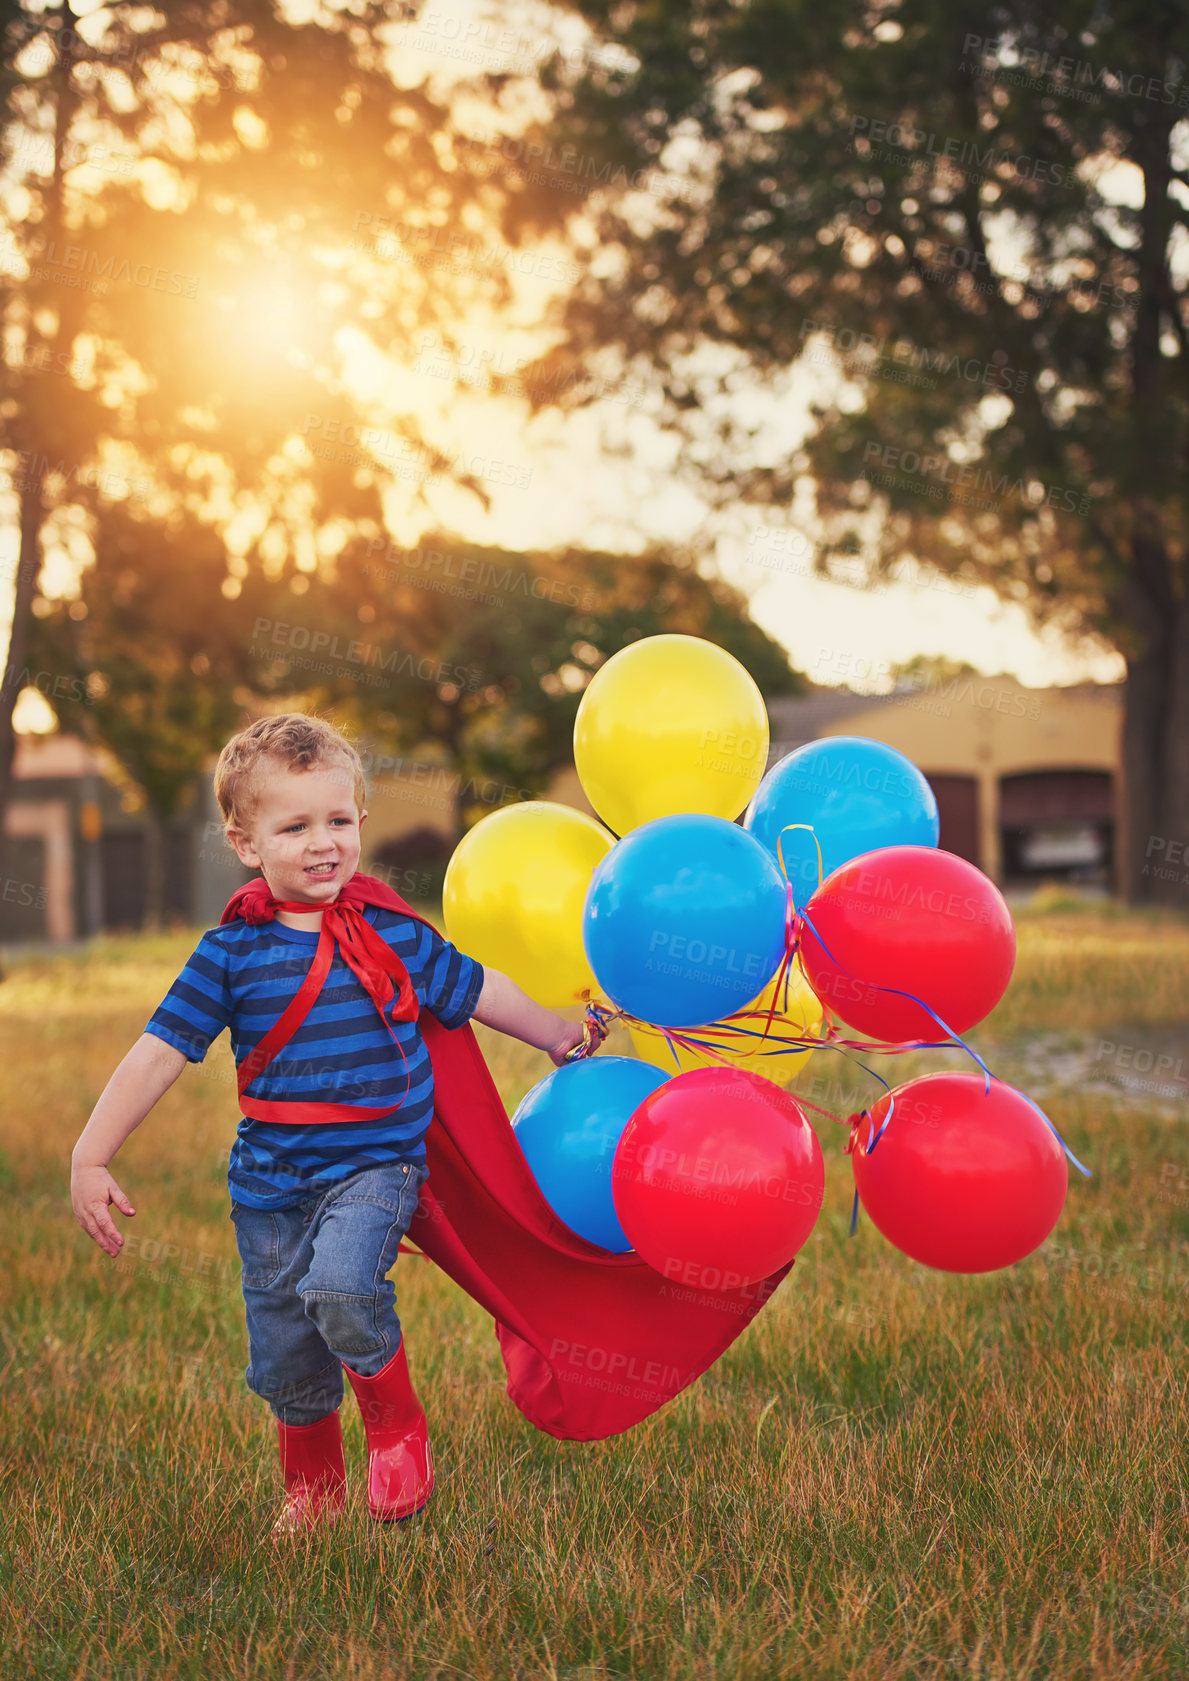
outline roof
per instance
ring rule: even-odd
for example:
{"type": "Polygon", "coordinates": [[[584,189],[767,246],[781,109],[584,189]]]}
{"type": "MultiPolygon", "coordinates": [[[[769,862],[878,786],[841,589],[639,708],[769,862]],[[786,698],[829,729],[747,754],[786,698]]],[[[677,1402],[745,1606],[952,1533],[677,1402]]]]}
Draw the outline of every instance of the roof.
{"type": "MultiPolygon", "coordinates": [[[[770,725],[769,766],[806,743],[819,739],[825,731],[852,716],[902,702],[907,694],[914,692],[914,685],[906,683],[890,692],[861,694],[843,686],[818,688],[803,696],[778,696],[766,702],[770,725]]],[[[1035,689],[1028,689],[1009,674],[1002,673],[992,679],[998,683],[1014,685],[1023,694],[1043,698],[1058,693],[1064,697],[1119,706],[1123,693],[1124,684],[1086,682],[1035,689]]],[[[975,680],[989,681],[987,674],[972,672],[969,676],[975,680]]],[[[957,677],[946,682],[960,682],[957,677]]]]}
{"type": "Polygon", "coordinates": [[[85,743],[80,736],[67,731],[17,733],[13,766],[14,781],[42,778],[70,778],[89,774],[104,775],[104,758],[85,743]]]}
{"type": "Polygon", "coordinates": [[[870,710],[890,700],[891,696],[875,694],[859,694],[844,688],[822,690],[805,696],[782,696],[767,702],[773,756],[781,757],[809,741],[818,739],[826,727],[851,715],[870,710]]]}

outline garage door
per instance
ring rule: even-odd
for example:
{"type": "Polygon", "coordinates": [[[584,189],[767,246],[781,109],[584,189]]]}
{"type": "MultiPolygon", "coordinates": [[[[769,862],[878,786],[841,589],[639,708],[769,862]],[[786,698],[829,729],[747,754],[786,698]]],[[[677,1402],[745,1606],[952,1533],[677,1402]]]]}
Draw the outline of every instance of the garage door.
{"type": "MultiPolygon", "coordinates": [[[[145,837],[143,829],[106,830],[101,837],[104,918],[103,927],[114,929],[140,929],[144,919],[144,873],[145,837]]],[[[168,826],[164,832],[164,917],[185,920],[188,915],[190,879],[190,834],[184,826],[168,826]]]]}
{"type": "Polygon", "coordinates": [[[939,846],[981,867],[979,852],[978,787],[976,778],[959,775],[936,775],[924,772],[937,800],[940,825],[939,846]]]}
{"type": "Polygon", "coordinates": [[[1111,773],[1097,770],[1055,769],[1003,777],[1000,782],[1000,815],[1005,875],[1023,877],[1044,874],[1093,881],[1106,880],[1112,863],[1114,840],[1114,791],[1111,773]]]}

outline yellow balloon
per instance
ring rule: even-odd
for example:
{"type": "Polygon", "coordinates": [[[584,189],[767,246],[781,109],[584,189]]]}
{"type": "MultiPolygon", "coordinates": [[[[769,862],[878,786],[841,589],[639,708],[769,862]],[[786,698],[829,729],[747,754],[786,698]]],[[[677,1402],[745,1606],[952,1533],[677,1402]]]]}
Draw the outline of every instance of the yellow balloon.
{"type": "Polygon", "coordinates": [[[594,871],[615,842],[605,829],[588,815],[554,802],[528,801],[497,810],[484,817],[459,841],[447,868],[442,896],[448,939],[467,955],[508,975],[538,1003],[557,1009],[602,995],[587,960],[582,937],[584,899],[594,871]]]}
{"type": "Polygon", "coordinates": [[[694,811],[733,820],[746,808],[765,771],[769,742],[769,723],[761,692],[743,665],[715,643],[684,634],[664,634],[641,639],[619,650],[597,671],[584,693],[575,719],[574,754],[579,779],[592,806],[615,833],[621,837],[644,822],[663,816],[694,811]]]}
{"type": "MultiPolygon", "coordinates": [[[[765,1047],[758,1041],[741,1041],[724,1032],[722,1023],[687,1030],[698,1037],[709,1039],[720,1048],[721,1056],[676,1045],[671,1051],[662,1034],[650,1028],[630,1028],[630,1034],[638,1056],[671,1074],[698,1068],[728,1065],[762,1075],[780,1085],[786,1085],[813,1054],[811,1050],[769,1054],[775,1047],[775,1040],[765,1047]]],[[[822,1006],[794,959],[788,972],[788,1010],[775,1012],[770,1032],[777,1036],[784,1032],[803,1037],[816,1033],[823,1018],[822,1006]]],[[[768,1011],[776,992],[776,977],[747,1009],[768,1011]]],[[[765,1025],[762,1020],[745,1020],[737,1025],[762,1034],[765,1025]]],[[[784,984],[779,990],[783,999],[784,984]]]]}

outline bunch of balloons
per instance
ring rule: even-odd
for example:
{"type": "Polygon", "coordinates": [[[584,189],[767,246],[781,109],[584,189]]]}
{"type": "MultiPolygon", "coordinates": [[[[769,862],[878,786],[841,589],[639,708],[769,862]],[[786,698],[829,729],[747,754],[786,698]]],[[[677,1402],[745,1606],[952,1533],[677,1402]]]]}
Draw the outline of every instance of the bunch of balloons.
{"type": "MultiPolygon", "coordinates": [[[[977,867],[939,848],[938,806],[923,774],[895,748],[848,735],[808,743],[765,772],[770,732],[762,696],[746,669],[722,648],[694,636],[662,635],[634,642],[604,663],[586,689],[575,720],[574,759],[582,785],[600,821],[550,801],[529,801],[486,816],[460,841],[445,876],[444,907],[449,938],[477,959],[507,973],[539,1002],[572,1014],[593,1006],[627,1025],[638,1059],[604,1054],[560,1067],[525,1096],[511,1123],[546,1202],[572,1231],[608,1251],[637,1253],[666,1276],[695,1288],[720,1291],[768,1277],[802,1248],[820,1211],[825,1181],[819,1144],[799,1102],[783,1088],[817,1046],[875,1051],[954,1043],[998,1003],[1014,969],[1015,933],[1003,896],[977,867]],[[841,1038],[838,1022],[870,1039],[841,1038]]],[[[849,1144],[858,1195],[878,1229],[899,1249],[930,1266],[973,1272],[1012,1264],[1043,1242],[1058,1218],[1066,1190],[1065,1148],[1035,1103],[989,1075],[934,1074],[903,1084],[853,1120],[849,1144]]]]}

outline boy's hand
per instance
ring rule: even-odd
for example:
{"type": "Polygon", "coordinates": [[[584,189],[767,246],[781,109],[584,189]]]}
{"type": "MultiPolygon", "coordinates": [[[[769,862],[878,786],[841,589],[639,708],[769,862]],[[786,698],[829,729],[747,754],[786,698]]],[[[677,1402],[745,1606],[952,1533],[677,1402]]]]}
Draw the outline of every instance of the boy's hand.
{"type": "Polygon", "coordinates": [[[588,1012],[584,1025],[570,1023],[566,1024],[567,1031],[563,1038],[549,1053],[552,1061],[558,1066],[564,1065],[568,1059],[580,1060],[570,1054],[579,1046],[588,1045],[583,1055],[591,1055],[607,1036],[607,1030],[597,1016],[588,1012]]]}
{"type": "Polygon", "coordinates": [[[566,1022],[562,1036],[557,1043],[548,1052],[551,1061],[559,1067],[565,1064],[569,1052],[584,1041],[584,1029],[581,1024],[566,1022]]]}
{"type": "Polygon", "coordinates": [[[575,1024],[556,1012],[537,1003],[506,975],[488,966],[484,966],[484,977],[478,1001],[473,1011],[473,1019],[500,1032],[511,1034],[547,1054],[557,1068],[565,1063],[568,1054],[582,1049],[582,1055],[590,1054],[607,1035],[596,1006],[588,1003],[585,1025],[575,1024]]]}
{"type": "Polygon", "coordinates": [[[100,1164],[72,1164],[71,1179],[71,1199],[75,1217],[86,1233],[110,1256],[117,1256],[125,1238],[116,1229],[108,1212],[109,1203],[114,1204],[126,1216],[134,1216],[136,1211],[114,1180],[106,1167],[100,1164]]]}

